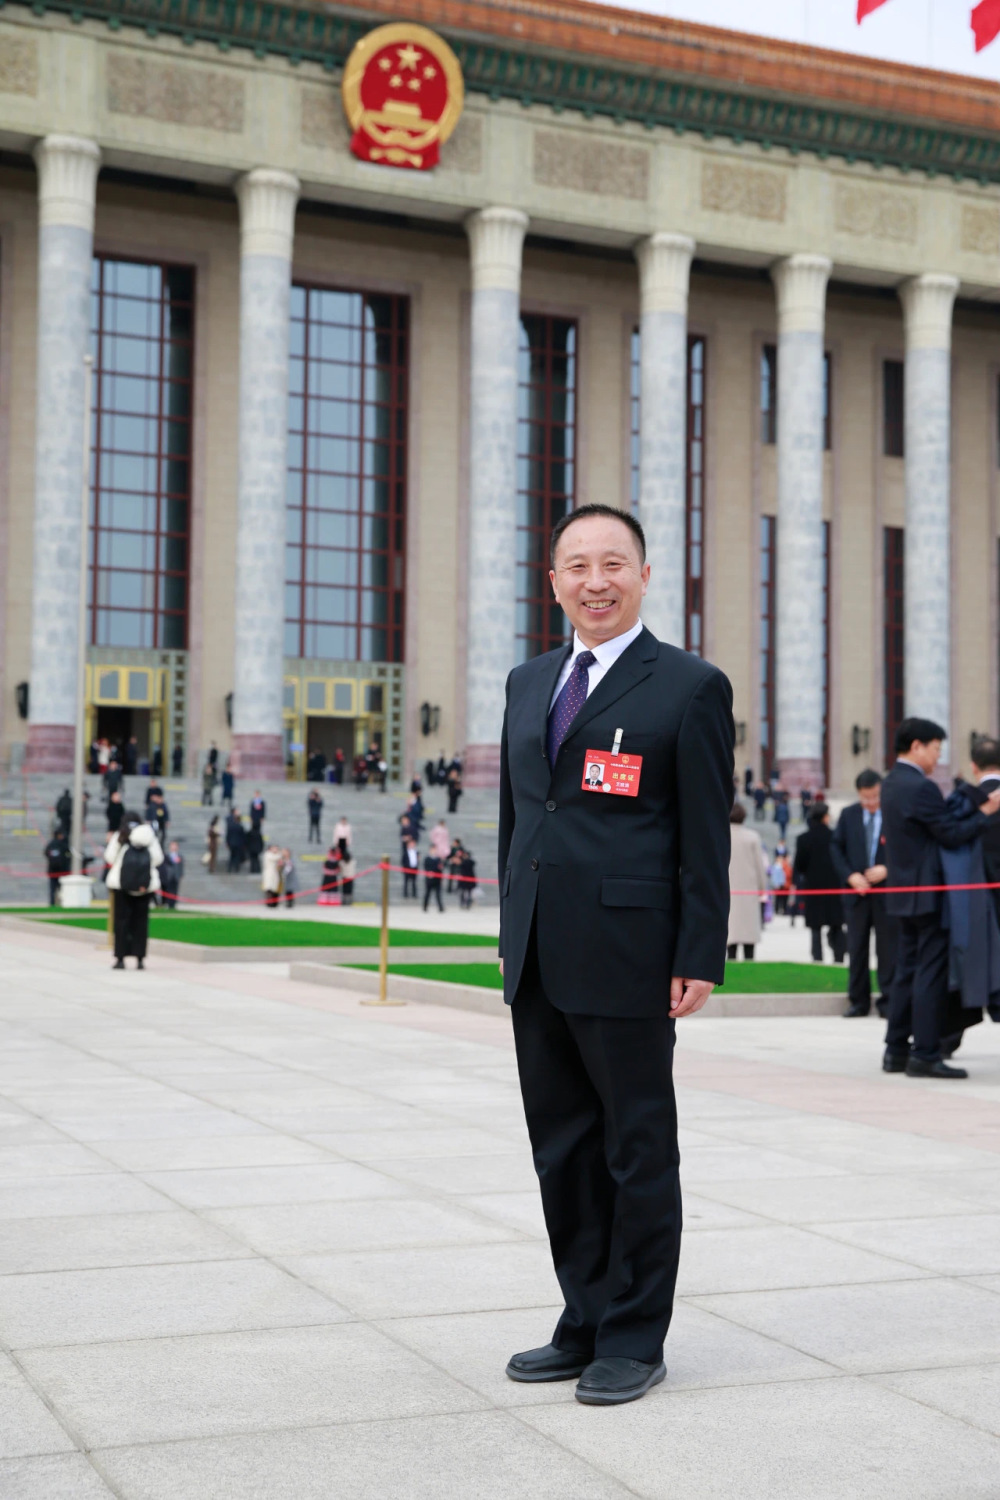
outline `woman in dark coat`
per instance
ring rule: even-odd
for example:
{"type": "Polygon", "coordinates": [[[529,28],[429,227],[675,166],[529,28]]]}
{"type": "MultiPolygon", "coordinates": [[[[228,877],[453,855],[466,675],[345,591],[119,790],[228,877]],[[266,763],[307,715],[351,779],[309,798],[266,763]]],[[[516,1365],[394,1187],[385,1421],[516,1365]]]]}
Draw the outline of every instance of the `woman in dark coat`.
{"type": "Polygon", "coordinates": [[[838,894],[810,896],[809,890],[825,891],[838,890],[844,885],[834,864],[831,852],[832,834],[829,824],[829,808],[825,802],[818,801],[810,809],[808,828],[798,839],[791,882],[803,892],[806,925],[810,928],[812,937],[812,957],[814,961],[822,962],[822,928],[828,928],[828,940],[836,963],[843,963],[845,955],[844,913],[842,897],[838,894]]]}

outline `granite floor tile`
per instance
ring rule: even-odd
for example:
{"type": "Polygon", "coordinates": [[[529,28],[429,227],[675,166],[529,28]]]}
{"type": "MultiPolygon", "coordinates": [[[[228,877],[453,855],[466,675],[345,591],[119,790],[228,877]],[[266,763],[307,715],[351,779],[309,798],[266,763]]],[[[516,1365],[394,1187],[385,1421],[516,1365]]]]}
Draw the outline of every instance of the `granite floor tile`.
{"type": "Polygon", "coordinates": [[[218,1209],[270,1205],[319,1203],[328,1204],[354,1199],[410,1196],[411,1189],[379,1172],[354,1162],[328,1161],[312,1164],[147,1172],[144,1179],[165,1194],[193,1209],[218,1209]]]}
{"type": "Polygon", "coordinates": [[[997,1268],[1000,1257],[1000,1214],[960,1215],[955,1213],[946,1216],[818,1225],[817,1230],[839,1240],[888,1256],[893,1256],[943,1275],[963,1276],[986,1275],[997,1268]]]}
{"type": "Polygon", "coordinates": [[[474,1127],[441,1127],[432,1129],[415,1129],[404,1132],[374,1129],[339,1133],[308,1132],[310,1138],[320,1144],[327,1145],[345,1157],[362,1161],[394,1157],[419,1157],[438,1158],[515,1152],[523,1150],[519,1143],[474,1127]]]}
{"type": "MultiPolygon", "coordinates": [[[[11,1359],[0,1353],[0,1459],[74,1451],[72,1440],[11,1359]]],[[[5,1494],[1,1486],[0,1494],[5,1494]]]]}
{"type": "Polygon", "coordinates": [[[335,1495],[351,1500],[517,1500],[627,1500],[633,1493],[594,1466],[562,1450],[505,1413],[492,1411],[317,1428],[304,1432],[283,1432],[102,1451],[96,1458],[129,1500],[258,1500],[329,1500],[335,1495]]]}
{"type": "Polygon", "coordinates": [[[271,1131],[253,1135],[212,1137],[204,1139],[134,1139],[100,1143],[101,1169],[107,1171],[109,1161],[128,1171],[150,1173],[161,1170],[202,1170],[331,1162],[333,1155],[322,1147],[293,1136],[271,1131]]]}
{"type": "Polygon", "coordinates": [[[783,1223],[800,1225],[847,1221],[900,1219],[968,1212],[969,1204],[956,1193],[930,1187],[923,1179],[913,1176],[804,1176],[792,1179],[713,1183],[705,1189],[707,1197],[783,1223]]]}
{"type": "Polygon", "coordinates": [[[538,1191],[538,1181],[529,1152],[515,1153],[505,1151],[497,1154],[432,1157],[379,1157],[366,1159],[369,1166],[395,1179],[441,1194],[463,1194],[538,1191]]]}
{"type": "Polygon", "coordinates": [[[869,1377],[878,1384],[1000,1438],[1000,1362],[920,1371],[908,1371],[869,1377]]]}
{"type": "Polygon", "coordinates": [[[690,1297],[727,1292],[747,1292],[800,1287],[897,1280],[928,1276],[929,1272],[880,1255],[842,1245],[819,1234],[791,1227],[768,1226],[706,1231],[683,1239],[677,1294],[690,1297]]]}
{"type": "Polygon", "coordinates": [[[515,1239],[516,1231],[459,1205],[405,1198],[370,1196],[359,1201],[320,1202],[205,1211],[206,1218],[260,1254],[286,1257],[418,1245],[449,1246],[515,1239]]]}
{"type": "Polygon", "coordinates": [[[66,1455],[20,1458],[0,1462],[0,1493],[4,1500],[114,1500],[114,1491],[106,1484],[86,1457],[78,1453],[66,1455]]]}
{"type": "Polygon", "coordinates": [[[133,1266],[0,1277],[0,1337],[13,1349],[315,1324],[343,1321],[348,1317],[331,1300],[280,1269],[260,1260],[234,1260],[153,1266],[133,1266]]]}
{"type": "Polygon", "coordinates": [[[482,1409],[483,1399],[372,1328],[355,1322],[328,1326],[28,1350],[20,1357],[28,1371],[90,1448],[319,1425],[334,1422],[360,1422],[482,1409]]]}
{"type": "Polygon", "coordinates": [[[42,1177],[34,1181],[23,1180],[7,1182],[0,1191],[0,1221],[72,1215],[94,1215],[112,1213],[168,1211],[175,1208],[174,1204],[151,1186],[120,1172],[107,1172],[42,1177]]]}
{"type": "Polygon", "coordinates": [[[0,1275],[31,1272],[218,1259],[231,1259],[251,1254],[221,1230],[182,1210],[164,1212],[104,1214],[11,1220],[0,1222],[0,1275]]]}

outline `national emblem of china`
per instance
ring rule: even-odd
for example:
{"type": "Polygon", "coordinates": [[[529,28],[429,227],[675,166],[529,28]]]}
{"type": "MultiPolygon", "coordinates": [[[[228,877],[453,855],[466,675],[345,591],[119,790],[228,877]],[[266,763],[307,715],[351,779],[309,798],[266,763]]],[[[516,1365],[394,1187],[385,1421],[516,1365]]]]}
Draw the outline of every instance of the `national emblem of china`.
{"type": "Polygon", "coordinates": [[[453,133],[464,104],[464,86],[459,62],[445,41],[426,28],[414,24],[394,23],[374,29],[356,44],[347,62],[342,87],[344,108],[353,132],[350,150],[362,160],[400,168],[427,170],[438,164],[440,145],[453,133]]]}

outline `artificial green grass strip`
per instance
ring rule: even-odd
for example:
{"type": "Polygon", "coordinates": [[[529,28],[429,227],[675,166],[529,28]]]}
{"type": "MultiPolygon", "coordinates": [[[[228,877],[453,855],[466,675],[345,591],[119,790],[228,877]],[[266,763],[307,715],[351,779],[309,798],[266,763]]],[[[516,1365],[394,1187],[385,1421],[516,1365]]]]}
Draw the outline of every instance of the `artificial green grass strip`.
{"type": "MultiPolygon", "coordinates": [[[[150,934],[154,937],[211,947],[303,947],[378,947],[381,935],[377,927],[288,919],[278,916],[239,917],[185,912],[183,908],[175,913],[154,910],[150,912],[150,934]]],[[[396,946],[496,948],[497,939],[479,934],[390,929],[390,942],[396,946]]],[[[98,931],[107,928],[107,915],[60,915],[46,916],[51,923],[98,931]]]]}
{"type": "MultiPolygon", "coordinates": [[[[726,965],[727,983],[719,989],[730,995],[769,993],[847,993],[847,967],[791,963],[732,962],[726,965]]],[[[466,984],[497,990],[502,989],[503,981],[496,963],[401,963],[390,963],[389,972],[396,975],[466,984]]],[[[378,965],[365,963],[349,965],[354,968],[377,971],[378,965]]],[[[877,991],[877,981],[873,974],[873,986],[877,991]]]]}

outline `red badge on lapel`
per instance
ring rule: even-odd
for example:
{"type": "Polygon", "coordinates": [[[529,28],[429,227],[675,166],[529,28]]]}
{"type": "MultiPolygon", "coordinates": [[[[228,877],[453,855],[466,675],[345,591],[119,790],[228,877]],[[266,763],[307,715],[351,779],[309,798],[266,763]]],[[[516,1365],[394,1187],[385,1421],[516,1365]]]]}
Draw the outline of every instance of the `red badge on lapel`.
{"type": "Polygon", "coordinates": [[[643,757],[637,755],[615,754],[599,750],[587,749],[585,756],[582,789],[593,792],[638,797],[643,757]]]}

